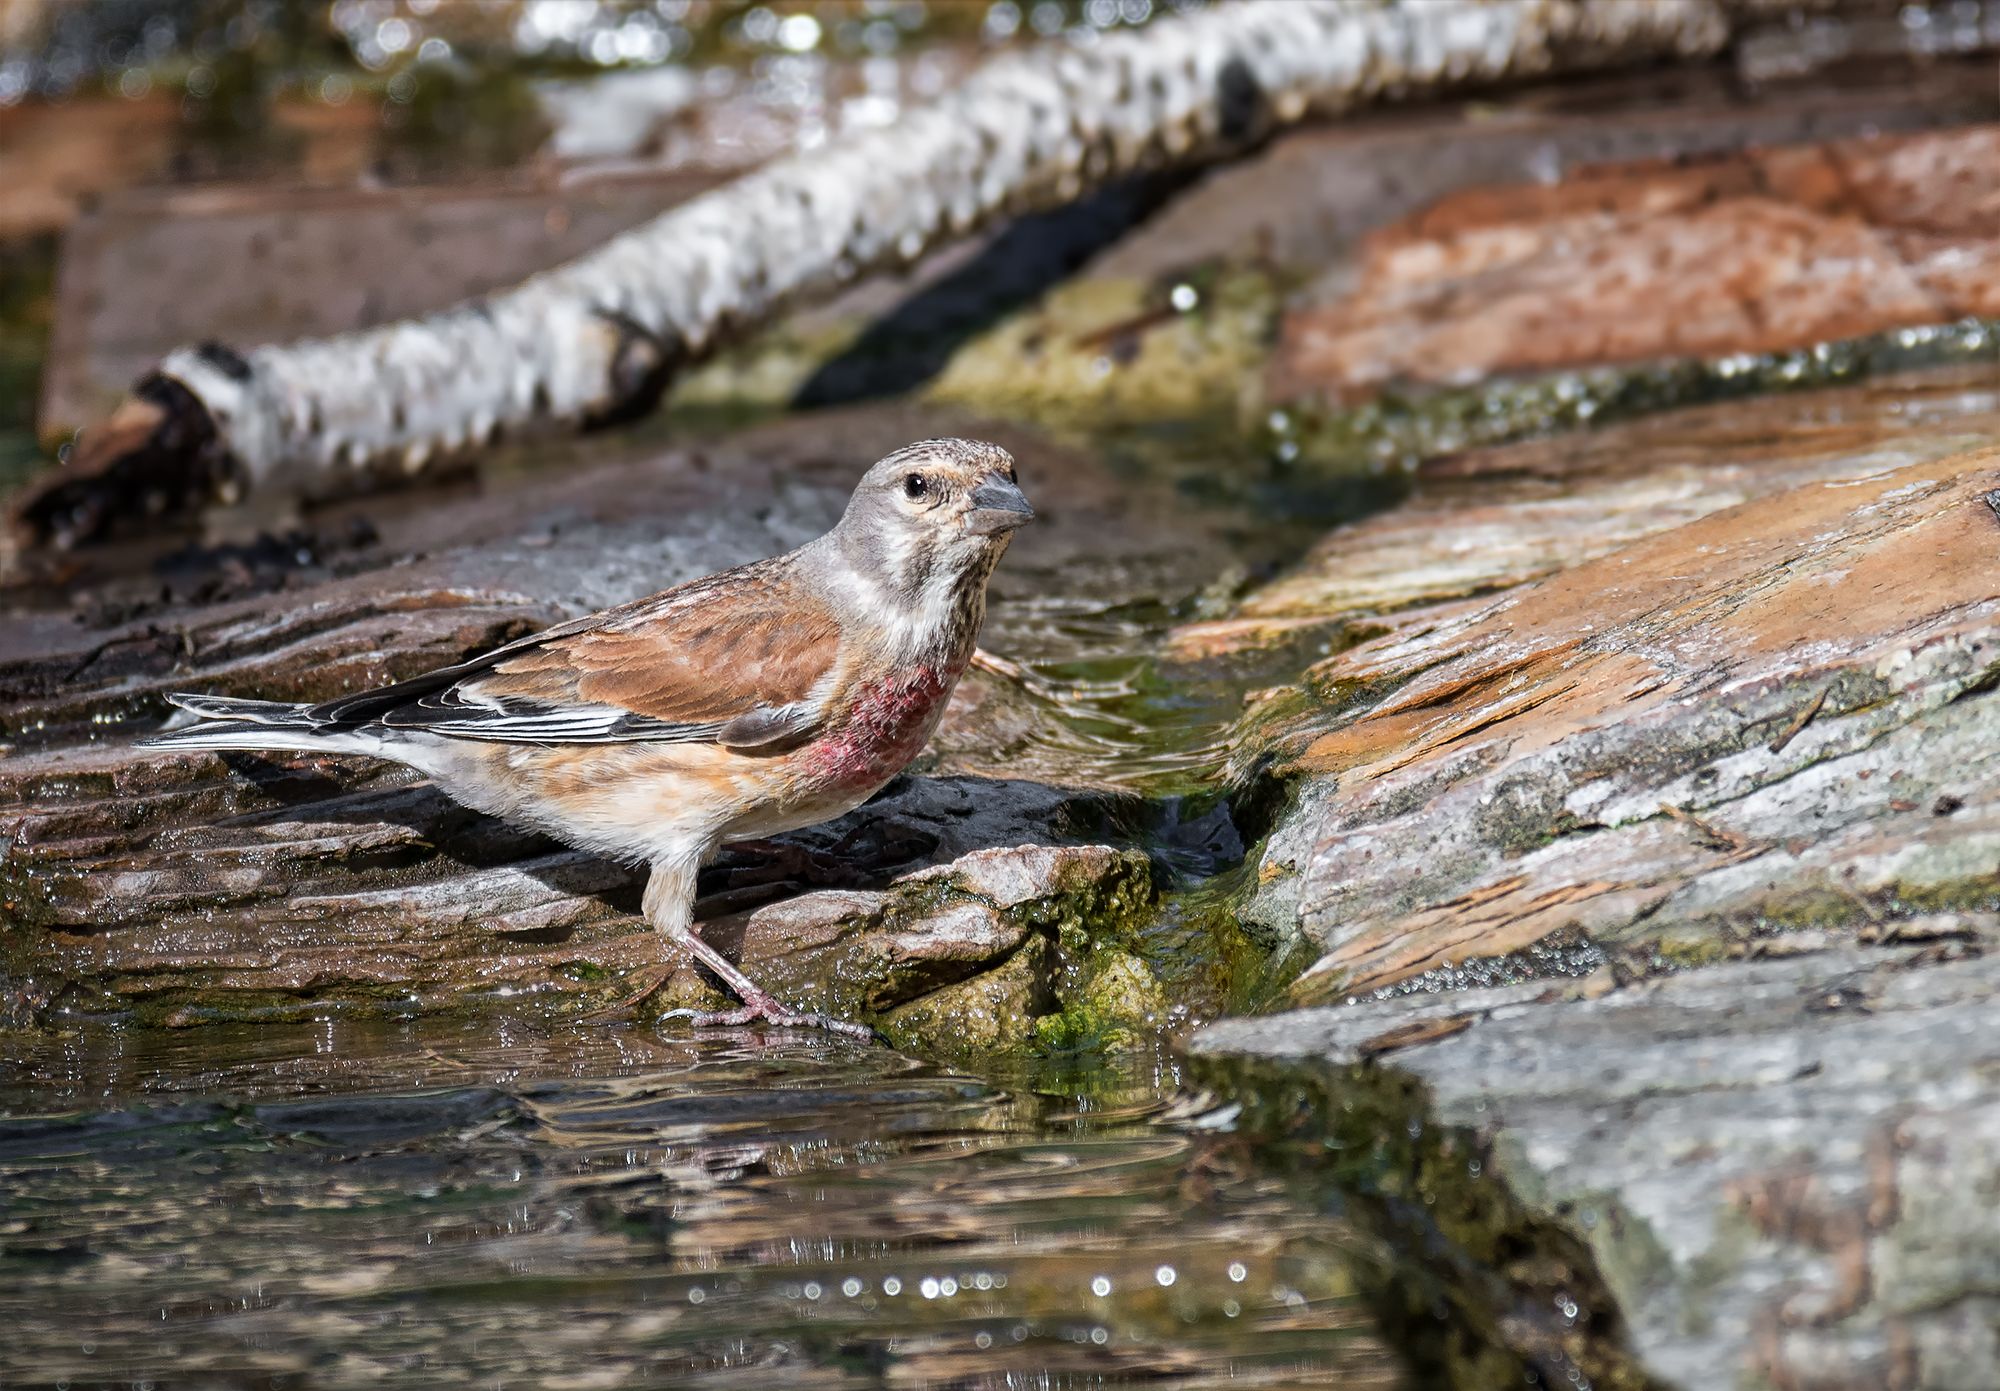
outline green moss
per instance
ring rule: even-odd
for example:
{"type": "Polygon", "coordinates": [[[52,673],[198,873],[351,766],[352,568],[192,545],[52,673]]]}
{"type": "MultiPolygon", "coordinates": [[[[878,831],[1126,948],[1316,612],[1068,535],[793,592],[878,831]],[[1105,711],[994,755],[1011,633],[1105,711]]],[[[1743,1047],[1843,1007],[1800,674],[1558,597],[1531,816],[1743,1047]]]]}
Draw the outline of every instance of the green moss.
{"type": "Polygon", "coordinates": [[[52,321],[56,238],[48,236],[0,246],[0,494],[11,493],[45,462],[35,430],[40,378],[52,321]]]}
{"type": "Polygon", "coordinates": [[[1036,927],[1053,930],[1060,944],[1091,948],[1101,943],[1126,940],[1156,904],[1151,864],[1141,851],[1121,851],[1112,865],[1100,873],[1083,863],[1068,864],[1050,887],[1054,892],[1008,909],[1009,917],[1036,927]]]}
{"type": "MultiPolygon", "coordinates": [[[[765,329],[677,380],[667,406],[676,416],[736,420],[782,411],[812,391],[816,376],[837,362],[844,395],[879,395],[920,383],[924,397],[998,418],[1030,419],[1060,434],[1101,444],[1108,434],[1198,422],[1218,438],[1241,442],[1261,405],[1261,380],[1286,284],[1264,267],[1216,263],[1157,280],[1083,277],[1058,284],[1027,308],[1005,313],[985,328],[952,320],[894,335],[870,334],[865,321],[796,316],[765,329]]],[[[1241,480],[1211,478],[1211,484],[1234,488],[1241,480]]]]}
{"type": "Polygon", "coordinates": [[[676,378],[663,405],[677,427],[701,433],[716,432],[782,416],[818,370],[854,349],[864,326],[858,321],[812,326],[797,320],[788,320],[756,334],[676,378]]]}
{"type": "Polygon", "coordinates": [[[2000,878],[1983,866],[1964,877],[1947,877],[1924,882],[1905,881],[1897,884],[1885,897],[1888,917],[1900,917],[1931,913],[2000,911],[2000,878]]]}
{"type": "Polygon", "coordinates": [[[1712,925],[1681,924],[1666,927],[1649,941],[1652,968],[1658,970],[1684,970],[1713,965],[1732,959],[1737,953],[1732,944],[1717,933],[1712,925]]]}
{"type": "Polygon", "coordinates": [[[1281,285],[1270,272],[1254,267],[1217,267],[1170,282],[1086,277],[1059,285],[1030,310],[1007,319],[959,348],[927,391],[930,397],[1004,417],[1024,417],[1052,425],[1087,424],[1091,429],[1195,416],[1242,420],[1259,410],[1262,372],[1281,302],[1281,285]]]}
{"type": "Polygon", "coordinates": [[[894,1046],[938,1057],[965,1058],[1019,1052],[1029,1040],[1036,1019],[1055,1005],[1049,984],[1051,949],[1045,938],[1032,937],[1001,966],[926,995],[876,1018],[873,1023],[894,1046]]]}
{"type": "Polygon", "coordinates": [[[1093,954],[1079,988],[1066,995],[1062,1010],[1034,1020],[1033,1043],[1042,1051],[1124,1051],[1150,1042],[1164,1026],[1169,1014],[1168,998],[1158,979],[1140,957],[1119,948],[1106,948],[1093,954]]]}

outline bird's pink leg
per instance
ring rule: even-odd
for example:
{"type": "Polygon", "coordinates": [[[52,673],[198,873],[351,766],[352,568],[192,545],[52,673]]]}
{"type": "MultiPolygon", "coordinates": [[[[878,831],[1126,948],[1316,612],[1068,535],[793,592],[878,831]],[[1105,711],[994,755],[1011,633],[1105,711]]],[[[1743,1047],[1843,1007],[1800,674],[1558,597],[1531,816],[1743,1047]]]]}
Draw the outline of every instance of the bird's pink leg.
{"type": "Polygon", "coordinates": [[[644,895],[643,912],[648,921],[688,950],[691,955],[719,978],[742,1002],[742,1008],[726,1011],[671,1010],[661,1018],[688,1017],[696,1027],[745,1025],[761,1021],[778,1028],[803,1027],[817,1028],[873,1041],[875,1032],[866,1026],[820,1014],[794,1011],[757,985],[711,945],[702,940],[691,918],[699,856],[683,860],[656,861],[644,895]]]}

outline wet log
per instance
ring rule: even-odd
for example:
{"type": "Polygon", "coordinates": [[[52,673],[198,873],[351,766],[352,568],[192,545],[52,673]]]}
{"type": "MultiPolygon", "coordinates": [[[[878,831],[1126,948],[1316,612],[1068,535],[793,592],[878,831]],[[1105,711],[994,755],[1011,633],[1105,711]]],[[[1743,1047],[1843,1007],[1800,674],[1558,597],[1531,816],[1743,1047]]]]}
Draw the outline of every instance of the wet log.
{"type": "Polygon", "coordinates": [[[115,425],[83,436],[67,468],[18,503],[15,515],[34,539],[85,541],[136,509],[182,506],[200,496],[280,489],[320,495],[356,485],[383,467],[399,473],[538,424],[605,425],[650,410],[675,371],[729,335],[877,267],[906,261],[997,218],[1063,201],[1117,176],[1239,151],[1275,125],[1377,99],[1580,68],[1713,53],[1729,41],[1735,20],[1777,8],[1766,0],[1542,0],[1424,4],[1298,0],[1296,4],[1223,6],[1080,47],[1050,46],[999,59],[890,130],[857,133],[763,168],[514,289],[442,313],[338,337],[244,350],[209,343],[174,351],[137,386],[115,425]]]}

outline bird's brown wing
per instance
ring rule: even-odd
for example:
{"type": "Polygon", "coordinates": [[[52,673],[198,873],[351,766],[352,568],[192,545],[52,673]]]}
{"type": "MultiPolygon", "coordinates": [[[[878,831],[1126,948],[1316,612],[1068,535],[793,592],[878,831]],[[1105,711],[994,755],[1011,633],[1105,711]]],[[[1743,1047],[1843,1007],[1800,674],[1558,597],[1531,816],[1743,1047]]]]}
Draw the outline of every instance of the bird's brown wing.
{"type": "Polygon", "coordinates": [[[826,682],[839,651],[840,623],[822,599],[795,581],[789,567],[766,562],[699,580],[654,597],[554,628],[415,680],[327,703],[311,713],[331,724],[371,723],[466,739],[523,743],[590,743],[653,740],[721,743],[740,748],[777,748],[807,736],[820,724],[826,682]]]}

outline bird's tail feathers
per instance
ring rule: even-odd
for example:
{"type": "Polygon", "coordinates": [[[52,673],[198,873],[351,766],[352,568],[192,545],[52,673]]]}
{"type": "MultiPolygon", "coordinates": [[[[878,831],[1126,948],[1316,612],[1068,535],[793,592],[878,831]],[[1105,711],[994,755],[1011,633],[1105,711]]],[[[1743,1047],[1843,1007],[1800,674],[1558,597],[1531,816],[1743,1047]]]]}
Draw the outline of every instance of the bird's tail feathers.
{"type": "Polygon", "coordinates": [[[165,699],[196,716],[197,721],[181,728],[166,730],[138,741],[139,747],[184,750],[246,750],[366,753],[376,751],[376,739],[350,731],[334,731],[311,719],[308,705],[187,693],[171,693],[165,699]]]}
{"type": "Polygon", "coordinates": [[[306,727],[310,725],[307,713],[309,706],[284,702],[179,692],[166,694],[167,702],[207,720],[236,720],[281,727],[306,727]]]}

